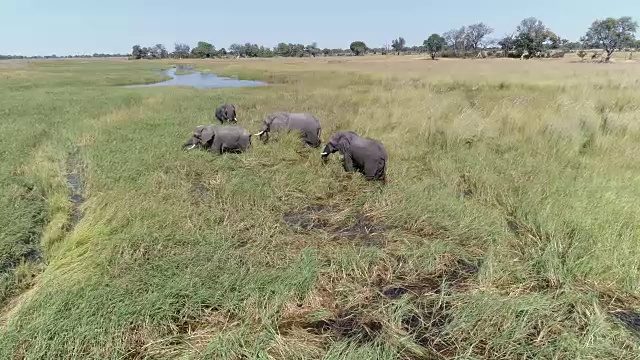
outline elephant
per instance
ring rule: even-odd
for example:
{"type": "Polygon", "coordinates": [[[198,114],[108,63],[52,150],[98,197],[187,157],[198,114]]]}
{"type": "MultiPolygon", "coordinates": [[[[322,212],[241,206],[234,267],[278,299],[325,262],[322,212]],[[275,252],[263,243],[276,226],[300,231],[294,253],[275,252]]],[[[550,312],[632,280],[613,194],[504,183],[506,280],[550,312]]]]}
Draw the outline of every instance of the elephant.
{"type": "Polygon", "coordinates": [[[237,123],[236,113],[236,109],[234,104],[222,104],[216,109],[215,113],[215,117],[219,120],[222,125],[225,121],[230,122],[237,123]]]}
{"type": "Polygon", "coordinates": [[[343,169],[348,172],[353,172],[357,171],[363,174],[367,180],[379,180],[386,184],[386,166],[388,158],[387,152],[383,144],[378,140],[361,137],[353,131],[339,131],[332,135],[321,154],[323,161],[326,163],[330,154],[337,152],[343,155],[343,169]]]}
{"type": "Polygon", "coordinates": [[[224,152],[233,152],[237,153],[247,151],[251,146],[251,138],[252,134],[246,129],[237,125],[230,125],[226,126],[220,125],[198,125],[195,129],[191,136],[183,146],[183,149],[188,150],[192,149],[196,147],[203,148],[207,150],[218,152],[221,154],[224,152]]]}
{"type": "Polygon", "coordinates": [[[268,141],[270,132],[283,130],[287,131],[296,130],[300,131],[301,136],[306,144],[317,149],[321,144],[321,126],[319,120],[314,116],[308,113],[299,113],[278,112],[270,114],[266,119],[263,120],[263,125],[260,132],[253,135],[259,136],[261,140],[266,143],[268,141]]]}

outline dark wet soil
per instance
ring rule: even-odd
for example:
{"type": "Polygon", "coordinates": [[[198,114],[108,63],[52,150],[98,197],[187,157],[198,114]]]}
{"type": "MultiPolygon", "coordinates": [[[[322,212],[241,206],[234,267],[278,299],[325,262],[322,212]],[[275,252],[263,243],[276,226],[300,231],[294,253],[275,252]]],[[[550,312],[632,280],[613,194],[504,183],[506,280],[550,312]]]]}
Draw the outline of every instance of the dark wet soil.
{"type": "Polygon", "coordinates": [[[283,216],[283,220],[286,224],[295,229],[300,231],[321,230],[326,232],[336,239],[357,240],[362,240],[365,246],[381,246],[387,228],[383,225],[378,223],[368,215],[361,213],[356,213],[351,221],[345,220],[335,220],[336,215],[340,210],[330,206],[316,204],[304,208],[300,210],[287,212],[283,216]]]}
{"type": "MultiPolygon", "coordinates": [[[[310,311],[303,315],[297,314],[283,319],[279,324],[279,329],[283,334],[294,328],[303,329],[311,334],[323,336],[332,341],[347,341],[360,344],[374,343],[390,334],[394,334],[411,338],[419,346],[403,351],[402,359],[445,358],[454,354],[456,347],[449,326],[454,321],[453,308],[450,295],[467,291],[467,286],[472,284],[480,269],[477,263],[460,258],[452,257],[444,260],[437,269],[431,273],[416,275],[419,269],[411,267],[401,267],[392,271],[391,280],[385,276],[371,279],[367,286],[375,291],[353,294],[361,301],[349,301],[348,307],[343,307],[330,300],[332,296],[322,295],[326,302],[321,306],[324,311],[329,311],[330,315],[319,319],[309,320],[310,311]],[[388,318],[385,312],[379,310],[387,307],[398,299],[407,296],[403,303],[409,307],[398,320],[388,318]]],[[[399,263],[407,262],[398,258],[399,263]]]]}
{"type": "Polygon", "coordinates": [[[84,215],[81,210],[81,207],[85,200],[83,193],[83,178],[81,170],[81,164],[77,150],[74,153],[70,154],[67,164],[67,170],[66,181],[70,188],[70,196],[69,198],[72,204],[71,211],[71,220],[67,227],[67,231],[72,231],[75,227],[82,219],[84,215]]]}
{"type": "Polygon", "coordinates": [[[338,313],[335,318],[312,322],[307,325],[307,329],[316,334],[320,335],[328,334],[340,338],[344,338],[364,343],[373,341],[381,332],[383,328],[382,323],[374,319],[368,318],[356,310],[345,310],[338,313]]]}
{"type": "Polygon", "coordinates": [[[612,317],[621,323],[630,330],[640,335],[640,312],[629,310],[619,310],[609,313],[612,317]]]}
{"type": "Polygon", "coordinates": [[[19,259],[15,259],[0,263],[0,274],[2,273],[16,268],[22,261],[37,264],[35,263],[40,263],[44,261],[41,251],[38,249],[30,249],[25,253],[21,255],[19,259]]]}
{"type": "MultiPolygon", "coordinates": [[[[325,309],[332,309],[329,318],[311,321],[302,318],[284,321],[282,330],[292,327],[300,327],[314,334],[328,336],[337,340],[346,339],[362,343],[375,341],[387,331],[393,332],[397,329],[387,328],[388,320],[378,311],[391,301],[406,297],[412,308],[400,320],[401,328],[420,345],[419,356],[442,357],[455,346],[447,341],[452,337],[447,332],[453,318],[447,298],[451,295],[467,291],[472,285],[480,270],[480,263],[458,257],[446,258],[433,272],[423,272],[409,265],[402,255],[395,255],[397,268],[391,269],[391,276],[382,274],[369,280],[367,286],[373,291],[357,304],[350,304],[348,308],[335,307],[328,303],[325,309]]],[[[283,214],[283,222],[298,231],[323,231],[338,239],[363,239],[365,244],[382,242],[391,227],[362,212],[357,212],[347,220],[340,209],[327,205],[315,204],[293,211],[283,214]]],[[[440,230],[428,229],[422,235],[406,229],[397,229],[410,235],[428,238],[439,234],[440,230]]],[[[409,358],[416,354],[410,351],[409,358]]],[[[474,194],[472,189],[468,196],[474,194]]]]}
{"type": "Polygon", "coordinates": [[[423,304],[411,314],[402,319],[402,326],[424,349],[434,354],[442,354],[452,347],[445,341],[446,337],[447,327],[454,319],[448,311],[448,303],[444,302],[438,302],[430,304],[423,304]]]}
{"type": "Polygon", "coordinates": [[[428,294],[435,294],[448,293],[458,291],[462,291],[467,283],[475,277],[479,271],[479,266],[476,264],[463,259],[457,259],[455,263],[443,270],[421,276],[416,279],[409,281],[403,280],[401,275],[389,284],[382,283],[378,285],[382,295],[390,299],[396,299],[401,297],[406,294],[418,296],[422,296],[428,294]]]}

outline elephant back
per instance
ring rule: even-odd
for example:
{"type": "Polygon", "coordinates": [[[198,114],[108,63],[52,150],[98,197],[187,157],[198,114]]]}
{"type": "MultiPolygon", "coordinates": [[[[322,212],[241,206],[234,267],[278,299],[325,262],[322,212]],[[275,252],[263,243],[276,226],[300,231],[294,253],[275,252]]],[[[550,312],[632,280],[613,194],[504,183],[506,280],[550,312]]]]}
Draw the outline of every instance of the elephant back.
{"type": "Polygon", "coordinates": [[[288,115],[288,125],[291,127],[311,130],[312,129],[316,129],[320,128],[320,122],[316,117],[311,114],[307,113],[292,113],[288,115]]]}

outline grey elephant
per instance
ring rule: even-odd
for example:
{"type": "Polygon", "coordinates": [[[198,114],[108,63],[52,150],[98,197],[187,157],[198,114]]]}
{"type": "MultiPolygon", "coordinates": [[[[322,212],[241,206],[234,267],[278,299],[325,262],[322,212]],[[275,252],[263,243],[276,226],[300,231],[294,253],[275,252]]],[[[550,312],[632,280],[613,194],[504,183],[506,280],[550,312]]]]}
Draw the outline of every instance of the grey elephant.
{"type": "Polygon", "coordinates": [[[374,139],[361,137],[356,133],[352,131],[339,131],[332,135],[321,154],[323,160],[326,162],[330,154],[337,152],[343,155],[343,167],[345,171],[350,172],[358,171],[364,175],[367,180],[379,180],[386,184],[386,168],[388,157],[387,152],[383,144],[379,141],[374,139]]]}
{"type": "Polygon", "coordinates": [[[306,144],[317,149],[321,144],[321,127],[320,122],[314,115],[307,113],[300,113],[279,112],[270,114],[267,118],[263,120],[263,125],[260,132],[253,135],[259,136],[261,140],[266,143],[269,138],[269,133],[272,131],[299,131],[306,144]]]}
{"type": "Polygon", "coordinates": [[[215,114],[216,117],[222,125],[225,121],[230,122],[237,123],[236,113],[236,109],[234,104],[222,104],[216,109],[215,114]]]}
{"type": "Polygon", "coordinates": [[[183,149],[188,150],[198,147],[211,151],[217,152],[221,154],[224,152],[236,152],[234,153],[244,152],[251,147],[251,138],[252,134],[246,129],[237,125],[230,125],[226,126],[220,125],[198,125],[195,129],[186,143],[183,144],[183,149]]]}

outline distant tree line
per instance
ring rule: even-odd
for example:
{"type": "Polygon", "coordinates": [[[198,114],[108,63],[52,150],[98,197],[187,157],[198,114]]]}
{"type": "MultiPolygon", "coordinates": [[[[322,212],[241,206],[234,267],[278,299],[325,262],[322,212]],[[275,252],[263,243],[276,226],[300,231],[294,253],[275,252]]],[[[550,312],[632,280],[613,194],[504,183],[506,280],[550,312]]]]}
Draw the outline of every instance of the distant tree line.
{"type": "Polygon", "coordinates": [[[57,56],[56,54],[41,56],[33,56],[11,55],[4,55],[0,54],[0,60],[23,59],[54,59],[58,58],[62,59],[77,58],[98,58],[121,57],[127,57],[129,54],[111,54],[95,53],[91,55],[87,54],[79,55],[71,55],[57,56]]]}
{"type": "MultiPolygon", "coordinates": [[[[561,37],[550,29],[540,20],[533,17],[523,19],[514,31],[497,38],[489,36],[494,33],[494,29],[482,22],[453,29],[440,34],[433,33],[419,45],[407,46],[406,41],[402,36],[378,47],[371,48],[363,41],[353,41],[347,49],[339,49],[319,48],[316,42],[307,45],[282,42],[271,48],[252,43],[230,45],[228,49],[223,48],[217,49],[213,44],[203,41],[198,42],[193,48],[183,43],[175,43],[173,51],[169,52],[162,43],[149,47],[133,46],[130,54],[102,54],[63,56],[68,58],[127,56],[132,59],[197,58],[214,58],[245,57],[249,58],[339,56],[360,56],[368,54],[394,54],[398,55],[427,53],[434,59],[438,57],[470,58],[483,57],[513,57],[522,59],[552,57],[562,57],[567,52],[575,52],[583,59],[587,54],[587,50],[602,50],[592,54],[591,58],[600,58],[603,54],[603,61],[608,61],[615,51],[627,50],[631,51],[640,49],[640,41],[634,37],[639,24],[630,17],[600,19],[593,22],[582,38],[573,42],[561,37]]],[[[55,55],[30,57],[4,55],[0,55],[0,59],[51,58],[59,58],[55,55]]]]}
{"type": "Polygon", "coordinates": [[[351,55],[350,49],[320,49],[315,42],[308,45],[288,43],[283,42],[272,48],[258,45],[253,43],[240,44],[236,43],[230,45],[228,49],[222,48],[218,49],[210,43],[201,41],[192,49],[189,45],[182,43],[176,43],[172,52],[167,51],[164,45],[160,44],[150,47],[143,47],[139,45],[133,45],[130,57],[133,59],[151,59],[174,58],[214,58],[237,57],[274,57],[278,56],[283,57],[308,57],[338,55],[351,55]]]}
{"type": "Polygon", "coordinates": [[[434,60],[437,56],[460,58],[513,57],[522,59],[552,57],[562,57],[567,52],[576,52],[582,57],[586,56],[586,49],[597,49],[604,50],[604,61],[608,61],[615,50],[640,49],[640,41],[634,38],[638,24],[631,17],[609,18],[594,21],[585,34],[579,41],[572,42],[559,36],[546,26],[541,20],[531,17],[522,20],[513,32],[497,38],[489,37],[495,30],[482,22],[456,28],[440,34],[433,33],[419,45],[408,46],[403,36],[393,40],[390,45],[386,43],[379,47],[371,48],[363,41],[358,40],[351,43],[348,49],[321,49],[314,43],[307,45],[282,42],[271,48],[252,43],[232,44],[228,49],[222,48],[218,49],[210,43],[201,41],[193,48],[183,43],[175,43],[173,52],[168,52],[161,43],[151,47],[132,46],[131,59],[189,58],[262,57],[360,56],[368,54],[413,54],[428,53],[434,60]]]}

